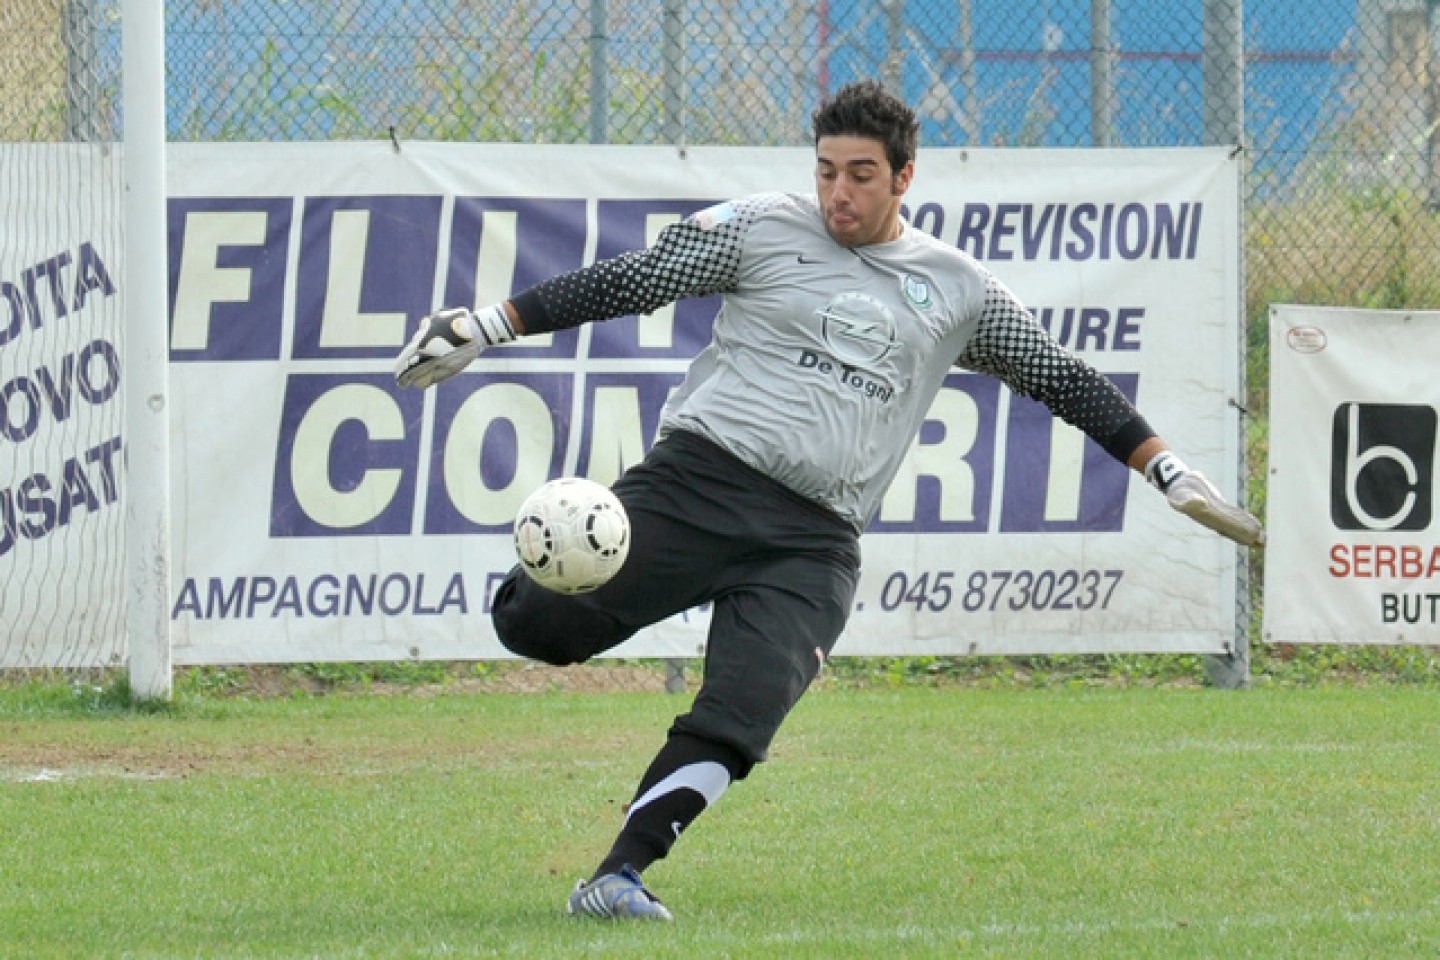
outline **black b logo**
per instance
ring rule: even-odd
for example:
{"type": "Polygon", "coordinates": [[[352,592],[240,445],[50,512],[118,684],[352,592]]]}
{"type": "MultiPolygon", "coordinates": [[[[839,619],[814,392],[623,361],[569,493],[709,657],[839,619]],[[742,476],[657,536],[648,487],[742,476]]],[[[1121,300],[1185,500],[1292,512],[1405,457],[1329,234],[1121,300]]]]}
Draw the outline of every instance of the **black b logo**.
{"type": "Polygon", "coordinates": [[[1335,527],[1344,530],[1399,531],[1424,530],[1430,526],[1432,514],[1434,460],[1437,420],[1435,408],[1425,405],[1343,403],[1335,411],[1332,430],[1331,515],[1335,527]]]}

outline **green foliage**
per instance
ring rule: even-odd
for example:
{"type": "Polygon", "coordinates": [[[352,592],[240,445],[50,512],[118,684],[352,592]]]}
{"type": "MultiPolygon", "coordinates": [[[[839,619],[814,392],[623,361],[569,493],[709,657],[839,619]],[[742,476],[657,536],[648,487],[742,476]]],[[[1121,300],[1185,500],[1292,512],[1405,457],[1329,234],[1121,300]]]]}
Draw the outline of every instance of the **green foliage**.
{"type": "Polygon", "coordinates": [[[1259,686],[1310,687],[1339,685],[1370,686],[1391,684],[1430,687],[1440,686],[1440,659],[1435,648],[1415,646],[1370,646],[1348,647],[1326,645],[1306,646],[1281,645],[1274,647],[1260,647],[1252,662],[1252,684],[1259,686]]]}
{"type": "Polygon", "coordinates": [[[118,670],[65,672],[66,671],[0,671],[0,716],[87,718],[163,714],[173,709],[169,703],[135,698],[125,671],[118,670]]]}
{"type": "Polygon", "coordinates": [[[401,684],[440,683],[446,679],[446,668],[444,663],[429,661],[404,661],[360,663],[309,663],[299,664],[291,668],[299,676],[312,678],[329,687],[355,687],[366,688],[376,683],[397,683],[401,684]]]}
{"type": "Polygon", "coordinates": [[[836,657],[829,663],[827,681],[847,689],[886,687],[959,685],[993,689],[1048,689],[1138,685],[1200,684],[1203,680],[1203,663],[1201,657],[1188,655],[1095,655],[1070,655],[995,657],[959,657],[937,656],[884,658],[836,657]]]}
{"type": "MultiPolygon", "coordinates": [[[[533,665],[511,661],[450,662],[400,661],[355,663],[307,663],[273,666],[194,666],[175,670],[173,704],[135,701],[123,670],[0,674],[0,716],[65,717],[142,716],[230,700],[313,699],[340,696],[410,697],[450,692],[516,692],[513,680],[533,665]]],[[[1072,690],[1142,687],[1195,688],[1207,685],[1204,656],[1187,654],[1092,654],[1084,655],[961,657],[833,657],[817,682],[817,688],[850,691],[907,689],[1072,690]]],[[[1440,687],[1440,650],[1428,647],[1305,645],[1270,646],[1260,642],[1258,624],[1251,636],[1251,686],[1260,687],[1313,688],[1335,686],[1440,687]]],[[[636,676],[653,678],[643,688],[662,689],[668,665],[662,660],[604,660],[573,669],[580,673],[577,688],[621,693],[637,689],[636,676]],[[611,670],[628,671],[618,680],[606,676],[611,670]],[[594,682],[583,682],[586,670],[594,673],[594,682]]],[[[703,678],[703,660],[685,660],[686,688],[695,691],[703,678]]],[[[524,689],[559,690],[554,684],[541,683],[524,689]]]]}
{"type": "Polygon", "coordinates": [[[1246,371],[1249,388],[1247,406],[1254,416],[1263,416],[1268,405],[1269,343],[1269,308],[1278,303],[1382,309],[1433,309],[1440,305],[1440,212],[1421,194],[1394,184],[1344,186],[1321,181],[1299,192],[1300,200],[1253,202],[1246,209],[1245,265],[1246,271],[1246,371]]]}
{"type": "Polygon", "coordinates": [[[276,666],[206,666],[181,669],[175,673],[176,696],[216,696],[301,697],[340,693],[347,694],[376,693],[390,687],[413,688],[450,684],[463,679],[473,680],[487,676],[495,669],[488,663],[451,663],[436,661],[403,660],[370,662],[310,662],[276,666]]]}

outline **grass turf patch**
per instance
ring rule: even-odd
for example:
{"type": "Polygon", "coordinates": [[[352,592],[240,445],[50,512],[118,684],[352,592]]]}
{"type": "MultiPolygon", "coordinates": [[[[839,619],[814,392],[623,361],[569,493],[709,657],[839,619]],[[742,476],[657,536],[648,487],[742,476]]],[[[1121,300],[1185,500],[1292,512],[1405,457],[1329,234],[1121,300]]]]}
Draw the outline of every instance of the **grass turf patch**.
{"type": "Polygon", "coordinates": [[[1440,916],[1434,864],[1440,863],[1440,719],[1423,688],[1295,689],[820,690],[803,700],[763,766],[724,797],[646,877],[679,918],[663,928],[575,921],[562,915],[565,893],[608,846],[638,777],[684,699],[662,694],[461,695],[189,701],[160,714],[35,718],[0,707],[0,953],[38,957],[809,956],[1306,956],[1418,955],[1440,951],[1440,916]]]}

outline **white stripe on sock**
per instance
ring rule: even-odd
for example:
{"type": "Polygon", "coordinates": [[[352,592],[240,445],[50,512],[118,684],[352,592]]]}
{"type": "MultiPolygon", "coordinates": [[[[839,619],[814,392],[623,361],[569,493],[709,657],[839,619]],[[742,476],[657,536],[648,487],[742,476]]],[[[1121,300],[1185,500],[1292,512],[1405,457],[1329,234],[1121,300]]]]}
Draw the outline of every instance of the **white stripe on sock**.
{"type": "Polygon", "coordinates": [[[664,795],[682,788],[691,789],[703,795],[707,807],[712,806],[728,788],[731,782],[730,774],[724,765],[713,761],[703,761],[680,768],[653,786],[633,802],[625,819],[626,825],[636,811],[664,795]]]}

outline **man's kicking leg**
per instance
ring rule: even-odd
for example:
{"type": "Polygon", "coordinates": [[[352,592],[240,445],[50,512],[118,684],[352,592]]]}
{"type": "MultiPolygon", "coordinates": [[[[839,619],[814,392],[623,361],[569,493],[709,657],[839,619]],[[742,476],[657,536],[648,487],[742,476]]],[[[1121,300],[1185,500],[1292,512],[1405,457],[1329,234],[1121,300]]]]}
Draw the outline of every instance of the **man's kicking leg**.
{"type": "Polygon", "coordinates": [[[671,920],[671,914],[645,886],[638,875],[657,860],[664,858],[681,833],[725,792],[733,781],[744,777],[752,765],[733,747],[672,729],[667,741],[643,776],[635,798],[629,806],[624,824],[612,847],[591,878],[578,884],[568,903],[569,913],[609,918],[627,917],[671,920]]]}
{"type": "Polygon", "coordinates": [[[765,759],[770,744],[786,716],[815,677],[841,629],[854,589],[853,567],[841,564],[839,576],[828,563],[794,559],[764,566],[759,582],[727,592],[713,607],[704,681],[689,713],[676,719],[664,746],[645,772],[617,839],[590,881],[578,884],[567,905],[570,913],[609,918],[671,919],[670,913],[640,880],[640,872],[668,854],[682,832],[719,799],[732,782],[746,777],[755,763],[765,759]],[[814,587],[809,593],[792,591],[790,584],[814,587]]]}

